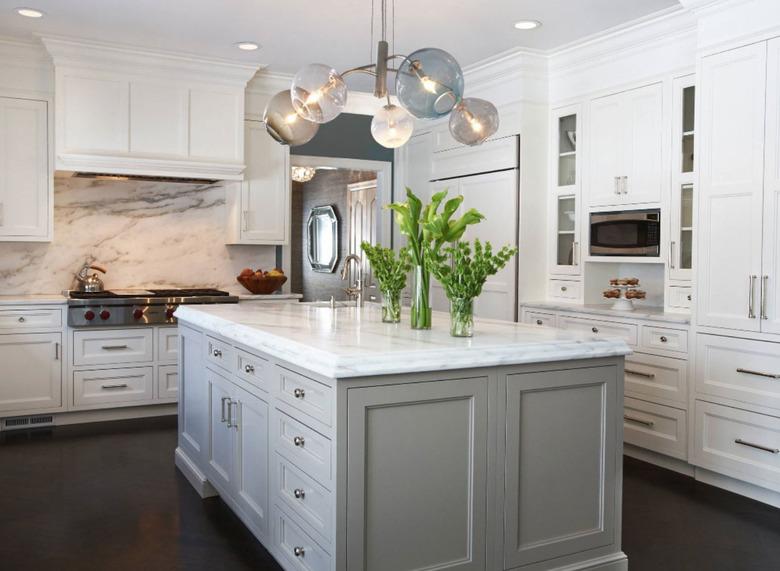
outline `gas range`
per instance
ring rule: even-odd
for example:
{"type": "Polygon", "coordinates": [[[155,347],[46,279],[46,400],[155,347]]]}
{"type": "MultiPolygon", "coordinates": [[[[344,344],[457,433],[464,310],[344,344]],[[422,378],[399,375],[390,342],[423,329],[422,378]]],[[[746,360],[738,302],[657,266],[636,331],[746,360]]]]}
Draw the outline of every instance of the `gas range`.
{"type": "Polygon", "coordinates": [[[93,327],[177,324],[173,313],[179,305],[230,303],[238,303],[238,297],[217,289],[150,289],[146,290],[117,289],[101,292],[88,292],[68,291],[68,325],[72,327],[93,327]]]}

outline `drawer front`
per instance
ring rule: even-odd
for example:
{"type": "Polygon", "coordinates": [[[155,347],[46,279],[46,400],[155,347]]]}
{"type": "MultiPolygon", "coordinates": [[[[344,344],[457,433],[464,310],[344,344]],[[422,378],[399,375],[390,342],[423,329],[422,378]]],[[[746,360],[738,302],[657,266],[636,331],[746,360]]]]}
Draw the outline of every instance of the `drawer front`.
{"type": "Polygon", "coordinates": [[[642,327],[642,348],[647,350],[684,356],[688,354],[688,331],[651,326],[646,325],[642,327]]]}
{"type": "Polygon", "coordinates": [[[580,299],[581,286],[580,282],[565,280],[550,280],[548,286],[548,296],[552,299],[557,299],[575,301],[580,299]]]}
{"type": "Polygon", "coordinates": [[[287,563],[285,569],[293,569],[297,571],[331,571],[331,558],[327,551],[314,541],[301,527],[296,524],[279,508],[274,507],[274,548],[278,555],[284,558],[287,563]]]}
{"type": "Polygon", "coordinates": [[[688,287],[669,287],[669,306],[672,307],[682,309],[690,309],[692,305],[692,288],[688,287]]]}
{"type": "Polygon", "coordinates": [[[559,316],[558,321],[558,327],[569,330],[584,332],[598,337],[624,339],[629,346],[636,346],[638,342],[638,325],[619,323],[577,317],[559,316]]]}
{"type": "Polygon", "coordinates": [[[154,361],[153,336],[153,328],[137,328],[129,330],[75,331],[73,335],[74,344],[73,351],[73,365],[107,365],[127,363],[150,362],[154,361]]]}
{"type": "Polygon", "coordinates": [[[301,518],[328,544],[332,543],[333,520],[333,505],[331,493],[325,488],[278,455],[276,453],[275,460],[272,496],[287,506],[289,510],[301,518]]]}
{"type": "Polygon", "coordinates": [[[235,354],[233,349],[228,343],[207,335],[206,340],[208,341],[205,345],[207,352],[207,362],[211,363],[229,372],[233,372],[235,365],[235,354]]]}
{"type": "Polygon", "coordinates": [[[780,344],[718,336],[701,334],[697,336],[696,359],[696,388],[698,393],[726,398],[742,402],[780,410],[780,344]]]}
{"type": "Polygon", "coordinates": [[[270,379],[272,368],[268,361],[240,349],[236,349],[236,372],[237,376],[263,391],[269,391],[270,383],[270,379]]]}
{"type": "Polygon", "coordinates": [[[51,329],[61,329],[63,321],[62,308],[32,308],[4,309],[0,310],[0,330],[28,330],[51,329]]]}
{"type": "Polygon", "coordinates": [[[178,347],[178,328],[161,328],[157,330],[158,332],[158,361],[177,361],[179,352],[178,347]]]}
{"type": "Polygon", "coordinates": [[[133,403],[152,400],[154,396],[154,367],[139,367],[134,368],[88,371],[74,371],[73,377],[74,405],[81,406],[108,404],[133,403]]]}
{"type": "Polygon", "coordinates": [[[552,313],[539,312],[535,311],[523,311],[523,322],[529,324],[546,327],[556,327],[556,315],[552,313]]]}
{"type": "Polygon", "coordinates": [[[626,357],[625,366],[625,391],[626,395],[645,399],[658,400],[663,403],[678,406],[687,407],[688,392],[687,385],[688,366],[686,361],[681,360],[638,353],[635,353],[626,357]]]}
{"type": "Polygon", "coordinates": [[[627,397],[624,401],[624,441],[630,444],[683,460],[687,460],[687,428],[686,411],[666,406],[651,403],[627,397]]]}
{"type": "Polygon", "coordinates": [[[330,439],[277,409],[274,412],[272,436],[274,440],[276,450],[283,456],[318,482],[331,490],[332,472],[332,444],[330,439]]]}
{"type": "Polygon", "coordinates": [[[283,402],[305,413],[315,419],[329,426],[332,421],[332,389],[328,386],[294,372],[281,367],[276,367],[278,382],[278,398],[283,402]]]}
{"type": "Polygon", "coordinates": [[[158,368],[158,378],[157,397],[160,399],[174,399],[178,397],[178,365],[160,365],[158,368]]]}
{"type": "Polygon", "coordinates": [[[696,416],[695,441],[693,454],[695,465],[780,492],[780,418],[745,411],[697,400],[695,406],[696,416]]]}

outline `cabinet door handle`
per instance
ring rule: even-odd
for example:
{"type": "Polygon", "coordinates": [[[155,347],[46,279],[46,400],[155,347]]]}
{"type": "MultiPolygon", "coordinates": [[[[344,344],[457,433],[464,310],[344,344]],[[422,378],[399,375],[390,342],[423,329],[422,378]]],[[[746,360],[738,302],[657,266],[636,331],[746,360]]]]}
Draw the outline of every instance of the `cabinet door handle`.
{"type": "Polygon", "coordinates": [[[103,350],[110,350],[108,351],[115,350],[121,350],[128,349],[128,345],[108,345],[100,347],[103,350]]]}
{"type": "Polygon", "coordinates": [[[671,269],[675,269],[676,268],[675,261],[675,241],[670,241],[670,250],[669,254],[670,256],[669,265],[671,269]]]}
{"type": "Polygon", "coordinates": [[[654,379],[656,375],[652,373],[647,373],[640,371],[629,369],[624,369],[624,373],[627,374],[638,376],[650,379],[654,379]]]}
{"type": "Polygon", "coordinates": [[[293,490],[294,498],[299,499],[304,499],[305,497],[305,492],[303,489],[297,488],[293,490]]]}
{"type": "Polygon", "coordinates": [[[222,356],[222,351],[218,349],[214,349],[213,352],[213,356],[219,358],[223,357],[222,356]]]}
{"type": "Polygon", "coordinates": [[[304,389],[299,388],[295,388],[294,390],[294,394],[295,398],[299,399],[303,399],[305,397],[305,393],[304,389]]]}
{"type": "Polygon", "coordinates": [[[621,194],[620,193],[620,177],[615,175],[614,180],[614,193],[617,195],[621,194]]]}
{"type": "Polygon", "coordinates": [[[761,289],[761,320],[768,320],[769,318],[767,312],[768,285],[769,276],[765,274],[762,278],[761,289]]]}
{"type": "Polygon", "coordinates": [[[628,194],[628,176],[623,176],[622,178],[623,182],[622,187],[622,194],[628,194]]]}
{"type": "Polygon", "coordinates": [[[242,229],[244,232],[248,231],[248,213],[246,210],[242,211],[242,229]]]}
{"type": "Polygon", "coordinates": [[[293,547],[293,552],[296,557],[302,557],[305,555],[305,551],[303,547],[297,546],[293,547]]]}
{"type": "Polygon", "coordinates": [[[221,422],[226,422],[227,418],[226,419],[225,407],[225,403],[231,400],[229,397],[222,397],[221,400],[221,422]]]}
{"type": "Polygon", "coordinates": [[[295,436],[293,440],[294,445],[297,447],[303,447],[305,443],[304,437],[300,436],[295,436]]]}
{"type": "Polygon", "coordinates": [[[125,383],[119,383],[121,384],[101,385],[102,390],[103,389],[109,390],[114,389],[118,389],[127,388],[129,384],[125,383]]]}
{"type": "Polygon", "coordinates": [[[748,319],[756,319],[754,300],[755,282],[758,276],[752,275],[749,278],[749,298],[748,319]]]}
{"type": "Polygon", "coordinates": [[[254,365],[248,364],[246,365],[245,365],[244,369],[246,373],[250,374],[254,373],[255,369],[254,365]]]}
{"type": "Polygon", "coordinates": [[[751,375],[764,377],[774,379],[780,379],[780,374],[776,374],[768,373],[741,368],[737,368],[736,371],[739,373],[747,374],[751,375]]]}
{"type": "Polygon", "coordinates": [[[767,452],[774,454],[780,453],[780,449],[770,447],[746,441],[740,438],[736,438],[734,442],[737,444],[749,447],[767,452]]]}
{"type": "Polygon", "coordinates": [[[54,347],[55,345],[55,360],[59,360],[60,356],[59,357],[60,350],[60,346],[59,342],[55,342],[54,347]]]}
{"type": "Polygon", "coordinates": [[[238,410],[239,402],[231,400],[228,406],[228,427],[236,428],[234,430],[239,430],[239,417],[238,410]],[[235,418],[233,415],[233,406],[235,406],[235,418]]]}
{"type": "Polygon", "coordinates": [[[574,241],[573,246],[573,265],[575,266],[579,266],[579,242],[574,241]]]}
{"type": "Polygon", "coordinates": [[[634,417],[628,415],[624,415],[624,420],[627,421],[636,423],[644,426],[651,427],[655,426],[653,421],[651,421],[642,419],[634,417]]]}
{"type": "Polygon", "coordinates": [[[226,424],[228,428],[232,428],[233,426],[232,407],[233,401],[231,398],[227,398],[227,415],[226,424]]]}

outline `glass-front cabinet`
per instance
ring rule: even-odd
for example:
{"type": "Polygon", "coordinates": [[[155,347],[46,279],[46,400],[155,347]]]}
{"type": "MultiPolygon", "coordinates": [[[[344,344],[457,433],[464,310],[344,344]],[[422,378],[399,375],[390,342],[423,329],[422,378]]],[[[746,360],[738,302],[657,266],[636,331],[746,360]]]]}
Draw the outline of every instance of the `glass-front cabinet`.
{"type": "Polygon", "coordinates": [[[551,151],[553,160],[551,208],[550,206],[551,225],[554,233],[551,242],[551,274],[580,275],[580,270],[580,172],[581,162],[578,151],[577,142],[580,131],[581,114],[579,104],[554,110],[551,119],[553,147],[551,151]]]}
{"type": "Polygon", "coordinates": [[[673,101],[674,123],[672,193],[671,216],[671,229],[669,243],[669,278],[673,281],[690,281],[692,277],[692,263],[694,220],[693,210],[695,189],[694,184],[695,126],[695,87],[693,74],[674,80],[674,97],[673,101]]]}

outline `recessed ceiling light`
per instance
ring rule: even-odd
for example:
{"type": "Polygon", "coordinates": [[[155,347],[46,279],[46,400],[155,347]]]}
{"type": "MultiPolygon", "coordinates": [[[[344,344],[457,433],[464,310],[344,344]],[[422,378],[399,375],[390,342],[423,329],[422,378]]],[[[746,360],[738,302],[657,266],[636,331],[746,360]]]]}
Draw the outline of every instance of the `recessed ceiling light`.
{"type": "Polygon", "coordinates": [[[30,18],[41,18],[45,15],[42,11],[31,8],[21,7],[16,9],[16,11],[19,15],[30,18]]]}
{"type": "Polygon", "coordinates": [[[514,28],[521,30],[531,30],[539,27],[542,25],[541,22],[534,20],[520,20],[514,24],[514,28]]]}
{"type": "Polygon", "coordinates": [[[245,41],[243,42],[239,42],[234,45],[240,49],[246,51],[253,51],[259,49],[259,44],[252,42],[245,41]]]}

